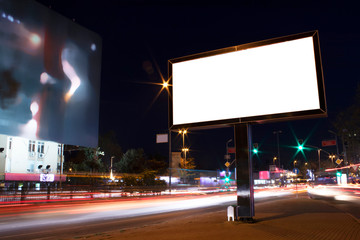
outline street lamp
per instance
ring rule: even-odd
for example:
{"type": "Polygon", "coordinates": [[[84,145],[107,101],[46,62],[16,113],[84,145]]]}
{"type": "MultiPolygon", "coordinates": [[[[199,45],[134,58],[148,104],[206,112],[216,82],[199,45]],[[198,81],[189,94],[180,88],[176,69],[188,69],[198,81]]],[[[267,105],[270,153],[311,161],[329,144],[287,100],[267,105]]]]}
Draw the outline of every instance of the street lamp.
{"type": "Polygon", "coordinates": [[[225,164],[227,168],[226,171],[227,169],[227,175],[228,177],[230,163],[227,162],[230,160],[230,156],[228,150],[228,145],[231,141],[232,142],[233,139],[229,139],[226,144],[226,159],[227,163],[225,164]]]}
{"type": "Polygon", "coordinates": [[[183,146],[184,149],[185,135],[186,133],[187,135],[187,130],[185,129],[181,129],[183,130],[179,130],[179,134],[182,134],[183,146]]]}
{"type": "Polygon", "coordinates": [[[226,153],[225,157],[226,155],[226,160],[229,160],[230,158],[230,156],[228,150],[228,145],[231,141],[232,142],[233,139],[229,139],[226,144],[226,153]]]}
{"type": "Polygon", "coordinates": [[[278,160],[279,168],[281,168],[280,161],[280,154],[279,139],[279,134],[280,134],[283,132],[281,130],[275,131],[272,133],[277,135],[277,146],[278,150],[277,148],[278,152],[277,158],[278,160]]]}
{"type": "Polygon", "coordinates": [[[186,153],[190,150],[187,148],[182,148],[182,150],[184,153],[184,167],[186,170],[187,165],[186,167],[186,153]]]}
{"type": "Polygon", "coordinates": [[[170,84],[166,81],[165,80],[162,84],[163,88],[164,88],[168,89],[169,85],[170,84]]]}
{"type": "MultiPolygon", "coordinates": [[[[185,134],[187,134],[187,130],[185,129],[181,129],[183,130],[179,130],[179,134],[182,134],[182,140],[183,142],[182,147],[182,151],[184,152],[185,164],[186,162],[186,150],[183,149],[187,149],[185,147],[185,134]]],[[[188,149],[187,150],[188,152],[188,149]]]]}
{"type": "Polygon", "coordinates": [[[113,160],[115,157],[116,156],[112,156],[111,159],[110,174],[110,179],[113,181],[115,179],[113,175],[113,160]]]}
{"type": "Polygon", "coordinates": [[[339,156],[338,142],[337,135],[334,131],[329,130],[327,131],[335,135],[336,146],[337,152],[337,156],[339,156]]]}
{"type": "MultiPolygon", "coordinates": [[[[172,133],[170,129],[169,127],[168,131],[169,129],[169,190],[171,194],[171,183],[172,165],[172,158],[171,137],[172,133]]],[[[160,71],[159,72],[161,76],[162,81],[163,81],[161,85],[162,85],[162,89],[160,90],[160,94],[161,93],[163,89],[167,89],[166,90],[168,94],[168,115],[169,117],[170,109],[170,100],[171,102],[170,96],[170,92],[169,88],[170,86],[169,81],[171,80],[164,80],[160,71]]]]}
{"type": "Polygon", "coordinates": [[[334,162],[334,158],[336,158],[336,155],[332,154],[330,155],[329,156],[330,160],[331,158],[332,164],[334,162]]]}

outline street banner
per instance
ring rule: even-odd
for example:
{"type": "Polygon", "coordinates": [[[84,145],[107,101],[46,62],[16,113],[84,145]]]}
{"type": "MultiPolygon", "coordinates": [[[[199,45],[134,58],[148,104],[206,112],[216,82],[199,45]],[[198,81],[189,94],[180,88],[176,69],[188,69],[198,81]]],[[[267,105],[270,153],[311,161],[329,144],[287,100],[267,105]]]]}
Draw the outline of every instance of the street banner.
{"type": "Polygon", "coordinates": [[[322,145],[323,147],[330,146],[335,146],[336,144],[336,140],[324,140],[323,142],[322,140],[322,145]]]}

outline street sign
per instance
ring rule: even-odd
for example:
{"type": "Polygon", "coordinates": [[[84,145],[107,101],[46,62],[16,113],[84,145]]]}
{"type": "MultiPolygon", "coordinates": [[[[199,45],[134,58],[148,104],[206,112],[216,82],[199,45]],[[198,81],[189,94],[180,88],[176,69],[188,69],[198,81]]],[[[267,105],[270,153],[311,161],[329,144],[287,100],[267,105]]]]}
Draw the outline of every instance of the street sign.
{"type": "Polygon", "coordinates": [[[293,173],[298,174],[299,174],[299,169],[298,168],[294,168],[292,171],[293,173]]]}
{"type": "Polygon", "coordinates": [[[224,156],[225,161],[226,160],[230,160],[230,156],[231,155],[227,154],[225,155],[224,156]]]}
{"type": "Polygon", "coordinates": [[[344,160],[338,159],[334,162],[338,165],[344,160]]]}
{"type": "Polygon", "coordinates": [[[323,142],[322,140],[322,145],[323,147],[328,146],[335,146],[336,144],[336,140],[324,140],[323,142]]]}
{"type": "Polygon", "coordinates": [[[235,147],[228,147],[228,154],[231,153],[235,153],[236,151],[235,152],[235,147]]]}
{"type": "Polygon", "coordinates": [[[225,165],[227,168],[231,165],[230,162],[226,162],[225,165]]]}

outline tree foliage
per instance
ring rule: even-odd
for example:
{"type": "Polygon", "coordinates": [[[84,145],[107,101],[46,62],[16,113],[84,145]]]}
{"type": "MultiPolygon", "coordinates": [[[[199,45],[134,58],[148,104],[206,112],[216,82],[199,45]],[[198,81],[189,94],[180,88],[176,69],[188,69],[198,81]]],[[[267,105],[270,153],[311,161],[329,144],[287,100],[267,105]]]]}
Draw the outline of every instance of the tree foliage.
{"type": "Polygon", "coordinates": [[[144,150],[140,148],[138,149],[129,149],[123,156],[120,160],[120,161],[114,164],[114,168],[119,172],[126,173],[140,173],[144,171],[146,166],[144,150]]]}
{"type": "Polygon", "coordinates": [[[163,173],[167,170],[168,164],[165,157],[157,154],[149,157],[148,158],[142,148],[134,149],[128,149],[124,155],[120,145],[116,142],[116,137],[114,132],[108,132],[108,133],[99,137],[99,148],[90,148],[66,145],[65,150],[65,172],[70,170],[80,172],[109,172],[110,170],[111,158],[113,161],[113,170],[122,173],[141,173],[147,170],[155,171],[157,173],[163,173]]]}
{"type": "Polygon", "coordinates": [[[146,169],[154,171],[158,174],[161,174],[167,171],[168,165],[167,159],[165,157],[158,154],[150,156],[146,162],[146,169]]]}
{"type": "Polygon", "coordinates": [[[105,153],[105,154],[102,159],[104,163],[107,167],[107,169],[109,169],[111,162],[111,158],[113,158],[113,163],[119,162],[123,155],[123,151],[121,147],[117,142],[116,136],[115,132],[111,131],[101,136],[99,136],[99,146],[105,153]]]}
{"type": "Polygon", "coordinates": [[[187,158],[186,157],[186,161],[185,158],[181,158],[180,163],[180,168],[183,169],[195,169],[196,167],[195,161],[194,158],[189,158],[191,157],[187,158]]]}
{"type": "Polygon", "coordinates": [[[334,124],[338,135],[342,140],[344,144],[346,153],[346,160],[350,163],[354,163],[359,162],[360,158],[360,83],[357,88],[356,95],[354,101],[354,103],[343,111],[339,113],[334,124]]]}

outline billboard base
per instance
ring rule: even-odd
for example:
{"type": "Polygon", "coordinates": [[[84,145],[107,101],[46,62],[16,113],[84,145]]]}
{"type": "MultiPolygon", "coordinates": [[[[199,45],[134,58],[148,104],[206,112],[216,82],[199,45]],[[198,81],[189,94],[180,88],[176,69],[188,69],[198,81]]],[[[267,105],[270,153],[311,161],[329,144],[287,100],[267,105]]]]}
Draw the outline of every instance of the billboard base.
{"type": "Polygon", "coordinates": [[[237,206],[236,210],[238,219],[251,219],[254,215],[254,196],[253,183],[252,172],[251,149],[251,145],[252,141],[251,136],[251,125],[245,123],[242,123],[234,125],[235,151],[236,151],[235,156],[236,177],[237,187],[237,206]]]}

